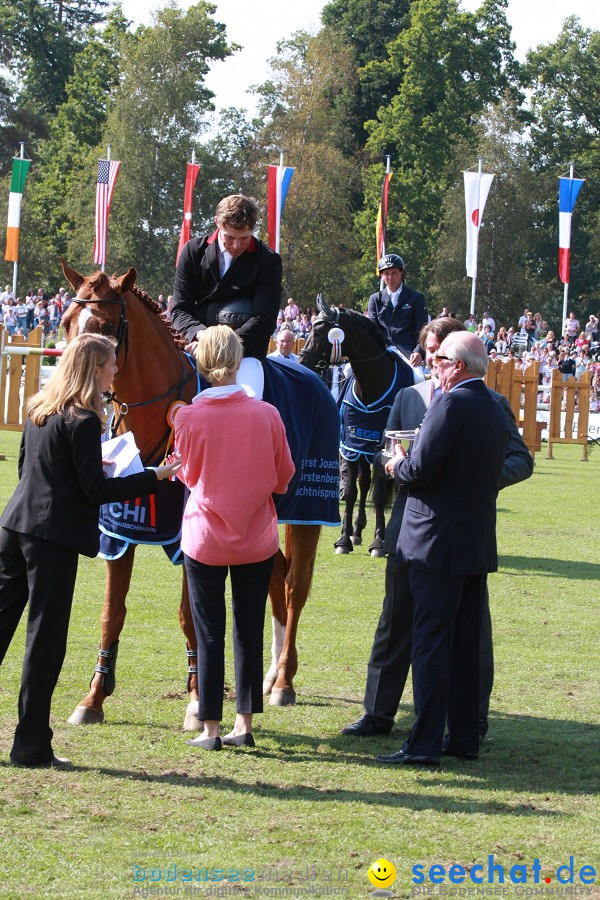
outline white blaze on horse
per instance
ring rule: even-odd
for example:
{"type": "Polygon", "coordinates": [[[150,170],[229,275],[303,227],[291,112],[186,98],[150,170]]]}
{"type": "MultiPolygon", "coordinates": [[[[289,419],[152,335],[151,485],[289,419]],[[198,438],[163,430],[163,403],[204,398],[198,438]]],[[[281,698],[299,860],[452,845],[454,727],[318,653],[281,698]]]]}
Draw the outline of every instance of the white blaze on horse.
{"type": "MultiPolygon", "coordinates": [[[[198,390],[194,363],[184,352],[182,343],[156,303],[135,285],[136,271],[132,268],[124,275],[110,277],[99,271],[85,278],[61,260],[64,275],[75,291],[75,296],[62,321],[67,341],[84,331],[99,332],[116,337],[118,371],[112,386],[116,433],[132,432],[145,465],[159,465],[166,454],[172,430],[167,415],[172,404],[180,401],[188,404],[198,390]]],[[[335,516],[304,525],[305,519],[286,524],[284,552],[278,552],[269,591],[273,618],[272,662],[263,686],[273,706],[295,703],[293,679],[298,667],[296,639],[299,618],[310,589],[321,525],[338,523],[337,499],[335,516]]],[[[101,622],[101,639],[97,662],[88,693],[68,720],[73,724],[102,723],[104,716],[103,701],[114,691],[117,650],[126,615],[126,598],[129,589],[136,545],[130,542],[120,557],[107,561],[106,587],[101,622]]],[[[187,643],[189,701],[183,726],[187,731],[202,727],[197,718],[197,645],[190,611],[184,572],[179,618],[187,643]]],[[[321,411],[326,421],[332,417],[335,406],[327,390],[315,376],[297,366],[291,376],[295,384],[310,379],[312,393],[307,417],[301,416],[305,426],[294,437],[306,439],[307,423],[319,419],[321,411]]],[[[337,451],[336,429],[321,428],[333,457],[337,451]]],[[[297,494],[303,491],[304,460],[300,458],[295,479],[297,494]]],[[[292,396],[289,405],[296,411],[302,408],[302,397],[292,396]]],[[[280,365],[273,376],[274,381],[289,382],[280,365]]],[[[292,498],[287,498],[289,519],[296,515],[292,498]]],[[[281,409],[289,439],[296,425],[289,425],[281,409]]]]}
{"type": "MultiPolygon", "coordinates": [[[[366,501],[372,481],[371,465],[374,453],[383,440],[385,425],[396,394],[401,389],[414,383],[415,371],[403,355],[394,348],[386,346],[385,338],[376,324],[357,311],[329,306],[320,294],[317,303],[319,312],[300,356],[301,363],[325,375],[331,364],[337,364],[343,356],[348,359],[353,373],[343,380],[339,398],[341,431],[340,446],[340,471],[344,511],[341,536],[335,543],[336,553],[350,553],[362,540],[362,531],[366,524],[366,501]],[[357,498],[360,505],[355,521],[353,515],[357,498]]],[[[373,475],[373,501],[375,512],[375,533],[369,552],[373,557],[384,556],[385,511],[388,495],[385,479],[373,475]]]]}

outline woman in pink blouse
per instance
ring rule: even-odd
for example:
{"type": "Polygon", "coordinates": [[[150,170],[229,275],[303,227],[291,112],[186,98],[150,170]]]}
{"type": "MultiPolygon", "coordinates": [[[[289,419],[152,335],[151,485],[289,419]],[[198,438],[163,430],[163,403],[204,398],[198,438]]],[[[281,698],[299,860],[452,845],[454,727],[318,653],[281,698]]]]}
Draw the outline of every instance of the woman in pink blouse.
{"type": "Polygon", "coordinates": [[[284,493],[295,471],[280,415],[272,405],[250,397],[234,382],[242,357],[242,343],[230,327],[219,325],[207,329],[196,349],[197,368],[212,386],[194,398],[193,404],[178,411],[175,422],[175,442],[183,463],[179,476],[190,490],[183,521],[182,542],[193,618],[198,640],[199,718],[204,721],[204,732],[189,744],[208,750],[220,750],[223,745],[253,746],[252,713],[262,712],[263,638],[265,605],[275,555],[279,546],[277,519],[271,493],[284,493]],[[219,735],[224,689],[225,583],[229,571],[231,579],[237,714],[233,730],[221,740],[219,735]]]}

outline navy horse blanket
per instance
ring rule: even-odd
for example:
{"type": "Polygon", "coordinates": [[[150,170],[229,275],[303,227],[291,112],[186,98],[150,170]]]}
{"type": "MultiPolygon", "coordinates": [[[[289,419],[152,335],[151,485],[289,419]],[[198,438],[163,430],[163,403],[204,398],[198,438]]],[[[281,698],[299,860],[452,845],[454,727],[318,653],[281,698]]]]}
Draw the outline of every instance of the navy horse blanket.
{"type": "MultiPolygon", "coordinates": [[[[339,418],[336,403],[323,381],[304,366],[283,358],[269,358],[264,363],[265,381],[263,400],[277,407],[285,426],[287,439],[296,470],[285,495],[273,495],[279,523],[339,526],[339,468],[338,464],[339,418]]],[[[131,543],[161,545],[175,564],[182,562],[179,544],[186,491],[180,481],[159,481],[156,493],[146,498],[137,498],[125,503],[104,504],[100,511],[100,557],[111,560],[123,555],[131,543]]],[[[235,422],[231,422],[232,434],[235,435],[235,422]]]]}
{"type": "Polygon", "coordinates": [[[375,452],[383,441],[385,428],[393,402],[399,390],[414,384],[414,374],[412,368],[403,362],[392,348],[395,365],[395,373],[389,386],[380,397],[369,405],[365,405],[356,392],[356,380],[353,374],[343,383],[338,399],[340,423],[340,441],[339,448],[341,456],[349,462],[356,462],[362,455],[370,465],[375,452]]]}

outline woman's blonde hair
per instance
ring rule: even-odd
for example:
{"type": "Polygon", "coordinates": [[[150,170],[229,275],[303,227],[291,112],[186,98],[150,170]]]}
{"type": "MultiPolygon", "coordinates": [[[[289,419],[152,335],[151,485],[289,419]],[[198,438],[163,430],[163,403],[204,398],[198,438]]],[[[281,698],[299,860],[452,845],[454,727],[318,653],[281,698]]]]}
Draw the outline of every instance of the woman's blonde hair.
{"type": "Polygon", "coordinates": [[[77,408],[96,413],[102,421],[103,415],[103,407],[96,377],[96,369],[106,363],[116,348],[116,341],[112,337],[96,334],[86,333],[78,336],[67,345],[58,365],[43,389],[31,398],[27,406],[27,415],[35,425],[44,425],[51,415],[68,411],[77,416],[77,408]]]}
{"type": "Polygon", "coordinates": [[[202,335],[196,349],[196,359],[198,371],[210,383],[221,381],[238,370],[243,356],[243,350],[240,337],[227,325],[216,325],[208,328],[202,335]]]}

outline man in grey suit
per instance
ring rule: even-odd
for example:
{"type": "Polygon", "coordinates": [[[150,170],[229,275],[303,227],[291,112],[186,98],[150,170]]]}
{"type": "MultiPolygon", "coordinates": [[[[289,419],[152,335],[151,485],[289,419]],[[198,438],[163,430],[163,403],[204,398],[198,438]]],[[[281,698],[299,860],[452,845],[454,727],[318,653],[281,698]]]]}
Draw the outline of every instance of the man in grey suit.
{"type": "MultiPolygon", "coordinates": [[[[341,733],[357,736],[385,735],[391,731],[410,667],[412,638],[413,600],[408,580],[408,568],[396,561],[396,547],[407,496],[406,490],[399,490],[387,528],[384,548],[387,554],[383,607],[375,635],[368,665],[364,702],[365,714],[357,721],[345,727],[341,733]]],[[[466,331],[463,324],[448,316],[428,323],[421,331],[420,342],[426,349],[428,367],[434,372],[431,380],[401,390],[397,395],[386,426],[386,430],[411,430],[419,428],[436,392],[440,391],[433,357],[443,340],[454,331],[466,331]]],[[[503,408],[509,423],[510,434],[499,488],[523,481],[533,473],[533,461],[519,433],[507,400],[502,395],[491,392],[503,408]]],[[[481,738],[487,733],[489,701],[494,677],[492,633],[488,591],[482,614],[480,642],[480,669],[479,730],[481,738]]],[[[375,456],[375,470],[383,475],[385,462],[380,453],[375,456]]]]}

